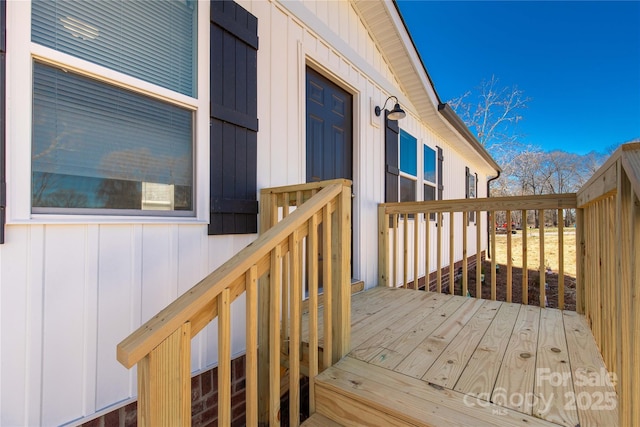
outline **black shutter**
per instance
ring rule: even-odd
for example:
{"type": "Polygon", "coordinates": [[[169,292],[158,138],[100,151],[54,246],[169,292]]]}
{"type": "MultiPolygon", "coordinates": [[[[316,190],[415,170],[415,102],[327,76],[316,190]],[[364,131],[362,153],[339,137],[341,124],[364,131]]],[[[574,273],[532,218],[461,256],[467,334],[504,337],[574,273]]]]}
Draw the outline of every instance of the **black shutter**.
{"type": "Polygon", "coordinates": [[[475,173],[475,197],[477,198],[479,197],[478,192],[478,175],[479,174],[475,173]]]}
{"type": "Polygon", "coordinates": [[[465,198],[469,198],[469,189],[470,191],[469,182],[470,172],[468,167],[465,167],[465,198]]]}
{"type": "Polygon", "coordinates": [[[0,3],[0,244],[4,244],[5,240],[6,208],[6,160],[5,156],[6,152],[5,143],[5,104],[6,72],[5,57],[6,59],[6,2],[3,0],[0,3]]]}
{"type": "Polygon", "coordinates": [[[256,186],[258,121],[257,116],[257,51],[258,47],[257,18],[232,1],[211,1],[210,94],[210,216],[209,235],[257,233],[258,206],[256,186]]]}
{"type": "Polygon", "coordinates": [[[437,168],[437,175],[438,195],[437,200],[443,200],[443,192],[444,188],[443,177],[443,164],[444,160],[442,148],[436,146],[437,150],[438,161],[437,168]]]}
{"type": "Polygon", "coordinates": [[[387,117],[389,111],[385,111],[385,202],[399,202],[399,196],[398,191],[399,183],[399,157],[398,148],[399,126],[397,120],[389,120],[387,117]]]}
{"type": "MultiPolygon", "coordinates": [[[[470,191],[471,189],[469,184],[469,179],[471,175],[470,172],[469,167],[465,167],[465,198],[469,198],[470,196],[470,191]]],[[[467,217],[467,224],[468,226],[471,222],[475,222],[475,215],[474,211],[469,211],[467,217]]]]}

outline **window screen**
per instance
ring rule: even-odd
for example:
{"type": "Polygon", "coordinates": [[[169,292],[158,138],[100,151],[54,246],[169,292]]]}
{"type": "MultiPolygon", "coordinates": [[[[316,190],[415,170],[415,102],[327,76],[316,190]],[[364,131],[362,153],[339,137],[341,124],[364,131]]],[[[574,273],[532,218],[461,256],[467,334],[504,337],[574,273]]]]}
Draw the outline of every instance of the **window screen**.
{"type": "Polygon", "coordinates": [[[32,205],[35,212],[46,212],[48,208],[73,208],[192,211],[193,167],[193,115],[191,111],[53,67],[36,62],[34,66],[33,101],[32,178],[32,205]]]}
{"type": "Polygon", "coordinates": [[[400,202],[416,201],[417,179],[417,140],[412,136],[403,130],[400,130],[400,170],[401,174],[399,182],[400,188],[400,202]]]}
{"type": "Polygon", "coordinates": [[[436,154],[434,150],[429,147],[425,145],[423,148],[424,175],[424,180],[436,183],[436,154]]]}
{"type": "Polygon", "coordinates": [[[417,176],[417,140],[409,134],[401,130],[400,135],[400,170],[405,173],[413,176],[417,176]]]}

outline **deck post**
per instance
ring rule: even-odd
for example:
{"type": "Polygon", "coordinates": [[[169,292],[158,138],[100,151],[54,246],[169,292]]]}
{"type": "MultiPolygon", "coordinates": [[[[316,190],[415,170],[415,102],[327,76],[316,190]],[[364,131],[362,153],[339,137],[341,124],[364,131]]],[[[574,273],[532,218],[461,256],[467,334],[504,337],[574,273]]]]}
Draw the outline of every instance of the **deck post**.
{"type": "Polygon", "coordinates": [[[351,293],[350,289],[351,281],[351,205],[352,195],[350,183],[345,181],[342,192],[338,195],[336,209],[333,216],[334,224],[332,228],[332,247],[334,251],[332,258],[332,284],[334,290],[333,295],[333,340],[334,344],[332,358],[334,364],[349,352],[350,348],[351,315],[350,304],[351,293]]]}
{"type": "Polygon", "coordinates": [[[190,323],[185,323],[146,356],[138,362],[138,407],[137,420],[139,426],[146,427],[165,425],[191,426],[191,387],[190,366],[191,334],[190,323]]]}
{"type": "Polygon", "coordinates": [[[585,314],[585,284],[585,249],[584,226],[584,212],[582,208],[576,208],[576,246],[577,250],[576,259],[576,312],[580,314],[585,314]]]}
{"type": "Polygon", "coordinates": [[[389,286],[389,217],[385,213],[385,209],[384,205],[379,205],[378,210],[378,286],[386,287],[389,286]]]}
{"type": "MultiPolygon", "coordinates": [[[[270,283],[270,273],[269,273],[258,279],[258,391],[257,395],[258,401],[258,421],[260,425],[266,425],[269,420],[269,416],[268,412],[269,406],[269,331],[270,283]]],[[[275,194],[271,193],[261,193],[260,198],[260,226],[259,231],[261,235],[273,226],[273,219],[272,214],[274,210],[277,212],[277,199],[275,194]]]]}

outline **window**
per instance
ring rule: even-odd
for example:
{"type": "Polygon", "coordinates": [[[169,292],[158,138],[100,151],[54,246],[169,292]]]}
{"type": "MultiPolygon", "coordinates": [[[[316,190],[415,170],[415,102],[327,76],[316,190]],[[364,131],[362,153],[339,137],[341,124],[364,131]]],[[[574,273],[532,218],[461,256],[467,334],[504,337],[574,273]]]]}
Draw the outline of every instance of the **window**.
{"type": "Polygon", "coordinates": [[[195,96],[197,23],[197,2],[188,0],[176,1],[118,1],[32,1],[32,19],[31,38],[33,42],[189,96],[195,96]]]}
{"type": "Polygon", "coordinates": [[[476,198],[476,177],[475,175],[470,173],[468,176],[468,187],[469,189],[468,194],[468,198],[476,198]]]}
{"type": "Polygon", "coordinates": [[[31,213],[196,216],[194,205],[195,124],[205,101],[197,92],[197,2],[190,0],[170,0],[154,2],[117,0],[98,2],[49,0],[31,2],[31,40],[38,53],[33,61],[33,80],[31,162],[31,213]]]}
{"type": "Polygon", "coordinates": [[[414,137],[402,130],[401,129],[400,134],[400,202],[416,201],[417,170],[417,141],[414,137]]]}
{"type": "MultiPolygon", "coordinates": [[[[466,177],[465,186],[465,198],[476,198],[477,190],[477,175],[470,172],[470,170],[467,166],[465,169],[465,179],[466,177]]],[[[475,222],[475,212],[471,211],[468,215],[468,222],[475,222]]]]}
{"type": "Polygon", "coordinates": [[[424,180],[435,184],[436,180],[436,152],[425,144],[423,147],[424,174],[424,180]]]}
{"type": "Polygon", "coordinates": [[[33,101],[32,178],[32,204],[34,212],[50,212],[52,208],[136,210],[163,210],[192,211],[193,163],[192,143],[193,136],[191,111],[53,67],[36,62],[34,66],[33,101]]]}
{"type": "Polygon", "coordinates": [[[443,149],[437,146],[437,170],[438,200],[444,200],[444,183],[443,176],[444,158],[443,149]]]}
{"type": "MultiPolygon", "coordinates": [[[[436,200],[436,152],[425,144],[423,147],[423,178],[424,182],[423,185],[424,189],[423,194],[423,201],[429,201],[436,200]]],[[[435,215],[433,212],[429,217],[431,221],[435,221],[435,215]]]]}

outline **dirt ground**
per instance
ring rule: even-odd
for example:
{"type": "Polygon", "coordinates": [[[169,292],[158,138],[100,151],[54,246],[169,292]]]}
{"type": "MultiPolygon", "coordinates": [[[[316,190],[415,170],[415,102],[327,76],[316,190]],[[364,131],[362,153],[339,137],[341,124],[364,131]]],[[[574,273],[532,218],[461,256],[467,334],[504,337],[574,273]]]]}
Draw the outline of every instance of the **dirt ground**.
{"type": "MultiPolygon", "coordinates": [[[[548,287],[546,291],[547,297],[547,307],[558,308],[558,259],[558,236],[557,229],[546,229],[544,237],[544,253],[546,271],[545,278],[548,287]]],[[[564,255],[564,263],[565,309],[575,310],[576,274],[576,248],[575,229],[567,228],[563,232],[564,255]]],[[[539,229],[528,229],[527,237],[528,303],[532,305],[540,305],[539,264],[539,229]]],[[[522,303],[522,231],[518,230],[516,234],[512,234],[512,302],[522,303]]],[[[496,288],[497,300],[506,301],[507,264],[506,235],[498,235],[496,241],[496,263],[499,268],[496,275],[496,288]]],[[[491,298],[491,262],[488,260],[483,263],[485,278],[482,288],[482,298],[491,298]]],[[[475,268],[470,268],[469,273],[468,287],[471,295],[475,297],[475,268]]],[[[460,284],[458,281],[456,293],[459,293],[460,284]]]]}

